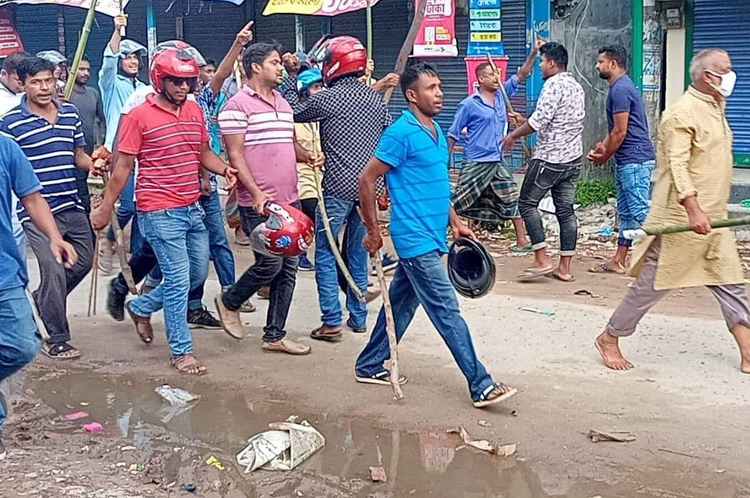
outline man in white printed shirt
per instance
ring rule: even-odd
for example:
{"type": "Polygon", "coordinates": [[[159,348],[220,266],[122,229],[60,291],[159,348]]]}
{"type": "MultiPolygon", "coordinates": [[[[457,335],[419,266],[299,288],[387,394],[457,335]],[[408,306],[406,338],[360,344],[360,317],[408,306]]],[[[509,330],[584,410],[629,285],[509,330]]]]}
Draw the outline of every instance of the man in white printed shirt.
{"type": "Polygon", "coordinates": [[[576,182],[580,174],[583,152],[583,133],[585,113],[585,97],[583,88],[567,70],[568,52],[561,44],[550,42],[540,48],[541,59],[540,68],[545,82],[534,113],[526,121],[518,115],[511,117],[520,125],[504,139],[503,144],[509,150],[518,138],[537,131],[538,143],[533,158],[529,163],[520,194],[519,207],[532,243],[535,259],[533,266],[520,273],[516,280],[526,281],[549,275],[566,283],[574,280],[570,267],[572,258],[575,254],[577,238],[577,223],[573,207],[576,182]],[[560,260],[556,269],[547,254],[544,228],[538,208],[539,203],[551,191],[560,230],[560,260]]]}

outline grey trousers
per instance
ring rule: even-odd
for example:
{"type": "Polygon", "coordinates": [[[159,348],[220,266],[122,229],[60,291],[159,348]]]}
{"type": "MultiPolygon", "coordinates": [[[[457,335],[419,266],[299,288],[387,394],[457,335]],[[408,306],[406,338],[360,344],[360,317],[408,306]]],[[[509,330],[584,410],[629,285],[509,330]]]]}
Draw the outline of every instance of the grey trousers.
{"type": "Polygon", "coordinates": [[[56,261],[49,247],[49,239],[30,221],[24,222],[23,226],[30,246],[37,259],[40,275],[40,285],[33,294],[40,316],[49,335],[48,343],[56,343],[71,340],[70,330],[66,314],[67,308],[67,297],[91,270],[93,261],[93,245],[92,231],[87,214],[73,208],[54,214],[58,229],[64,240],[70,243],[78,254],[78,260],[72,268],[66,268],[56,261]]]}
{"type": "MultiPolygon", "coordinates": [[[[614,336],[623,337],[632,335],[643,316],[660,300],[668,294],[670,290],[654,291],[654,284],[660,250],[660,238],[657,238],[652,244],[645,256],[646,260],[637,279],[630,286],[625,296],[613,314],[606,328],[607,332],[614,336]]],[[[724,318],[729,331],[739,324],[750,327],[750,307],[745,286],[738,284],[731,285],[707,286],[708,290],[712,293],[719,303],[724,318]]]]}

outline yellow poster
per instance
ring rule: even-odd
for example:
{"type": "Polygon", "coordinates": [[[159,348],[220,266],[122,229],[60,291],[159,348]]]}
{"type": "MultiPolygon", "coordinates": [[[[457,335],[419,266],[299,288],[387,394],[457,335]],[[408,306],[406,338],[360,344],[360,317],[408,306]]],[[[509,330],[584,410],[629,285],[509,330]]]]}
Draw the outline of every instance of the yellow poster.
{"type": "Polygon", "coordinates": [[[502,36],[501,32],[472,32],[470,36],[471,42],[498,42],[502,41],[502,36]]]}
{"type": "MultiPolygon", "coordinates": [[[[263,12],[264,16],[276,14],[295,14],[310,15],[333,16],[366,8],[367,6],[367,0],[269,0],[263,12]]],[[[374,6],[379,0],[370,0],[370,5],[374,6]]]]}

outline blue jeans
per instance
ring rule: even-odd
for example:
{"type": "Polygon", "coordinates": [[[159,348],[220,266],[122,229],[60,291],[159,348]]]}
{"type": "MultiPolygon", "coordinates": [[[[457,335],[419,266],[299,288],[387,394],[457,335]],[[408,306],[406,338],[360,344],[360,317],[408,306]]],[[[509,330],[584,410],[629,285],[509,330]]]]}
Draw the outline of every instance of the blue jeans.
{"type": "Polygon", "coordinates": [[[630,246],[632,241],[623,237],[623,231],[638,229],[645,221],[648,214],[652,171],[655,165],[655,161],[646,161],[648,162],[617,165],[615,172],[615,176],[617,196],[617,207],[620,229],[618,240],[618,246],[630,246]]]}
{"type": "MultiPolygon", "coordinates": [[[[39,349],[41,342],[30,304],[23,287],[18,287],[0,291],[0,321],[3,325],[0,329],[0,382],[9,377],[34,359],[39,349]]],[[[7,415],[0,403],[0,436],[2,436],[2,425],[7,415]]]]}
{"type": "MultiPolygon", "coordinates": [[[[441,255],[437,250],[414,258],[400,259],[394,278],[390,286],[389,294],[392,304],[396,333],[399,343],[412,320],[419,305],[421,305],[448,347],[460,369],[468,381],[469,388],[473,401],[479,401],[490,392],[495,384],[476,354],[468,326],[461,315],[454,289],[449,280],[441,255]]],[[[385,371],[383,363],[391,357],[387,335],[384,309],[382,307],[368,343],[357,359],[355,370],[358,377],[384,376],[385,371]]]]}
{"type": "Polygon", "coordinates": [[[149,317],[163,307],[167,337],[173,357],[192,353],[192,341],[187,319],[188,291],[206,279],[209,258],[208,233],[204,223],[202,209],[196,204],[185,207],[138,213],[139,228],[143,236],[152,247],[164,276],[162,283],[154,290],[131,301],[128,305],[137,316],[149,317]]]}
{"type": "MultiPolygon", "coordinates": [[[[366,293],[369,273],[368,254],[362,242],[366,234],[366,229],[356,209],[355,203],[334,197],[324,197],[325,205],[334,239],[338,240],[343,224],[347,222],[347,228],[343,242],[349,258],[348,267],[356,284],[362,293],[366,293]]],[[[342,323],[342,311],[340,303],[336,261],[326,236],[320,209],[316,217],[315,258],[315,273],[323,324],[332,327],[339,327],[342,323]]],[[[346,307],[350,314],[351,325],[356,328],[365,327],[367,315],[366,305],[358,300],[356,296],[351,290],[347,288],[346,299],[346,307]]]]}
{"type": "MultiPolygon", "coordinates": [[[[223,211],[220,201],[218,191],[214,190],[210,196],[201,197],[200,202],[205,214],[204,222],[208,231],[210,256],[213,263],[222,289],[226,290],[235,283],[235,264],[224,226],[223,211]]],[[[199,285],[198,292],[191,292],[191,298],[188,305],[189,310],[202,309],[203,290],[205,282],[199,285]]]]}
{"type": "MultiPolygon", "coordinates": [[[[120,202],[117,208],[117,215],[119,224],[122,229],[124,229],[134,216],[136,211],[134,198],[135,184],[135,175],[132,171],[127,182],[120,195],[119,201],[120,202]]],[[[116,241],[113,228],[110,226],[107,235],[108,240],[112,242],[116,241]]]]}

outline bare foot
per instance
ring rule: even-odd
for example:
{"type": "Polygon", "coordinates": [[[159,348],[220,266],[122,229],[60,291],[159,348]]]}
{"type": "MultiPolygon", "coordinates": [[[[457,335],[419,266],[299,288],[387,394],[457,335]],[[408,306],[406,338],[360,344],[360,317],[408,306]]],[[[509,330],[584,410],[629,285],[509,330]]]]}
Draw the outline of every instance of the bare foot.
{"type": "Polygon", "coordinates": [[[747,358],[743,357],[741,364],[741,372],[746,374],[750,374],[750,357],[747,358]]]}
{"type": "Polygon", "coordinates": [[[618,338],[604,331],[595,339],[595,345],[601,356],[606,367],[618,371],[634,369],[634,365],[624,358],[620,350],[618,343],[618,338]]]}
{"type": "Polygon", "coordinates": [[[741,373],[750,374],[750,327],[739,324],[732,329],[732,333],[736,340],[741,354],[741,373]]]}

